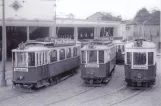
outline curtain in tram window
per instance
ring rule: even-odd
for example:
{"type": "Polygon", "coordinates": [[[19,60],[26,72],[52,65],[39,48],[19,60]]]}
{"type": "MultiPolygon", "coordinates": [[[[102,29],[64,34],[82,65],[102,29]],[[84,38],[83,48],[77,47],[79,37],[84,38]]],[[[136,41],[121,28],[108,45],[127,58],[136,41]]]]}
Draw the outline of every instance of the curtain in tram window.
{"type": "Polygon", "coordinates": [[[62,48],[59,52],[60,56],[60,60],[66,59],[65,58],[65,50],[63,49],[62,48]]]}
{"type": "Polygon", "coordinates": [[[67,58],[69,58],[71,57],[71,48],[69,48],[66,50],[67,58]]]}
{"type": "Polygon", "coordinates": [[[54,62],[57,61],[57,52],[58,51],[54,50],[50,52],[50,62],[54,62]]]}

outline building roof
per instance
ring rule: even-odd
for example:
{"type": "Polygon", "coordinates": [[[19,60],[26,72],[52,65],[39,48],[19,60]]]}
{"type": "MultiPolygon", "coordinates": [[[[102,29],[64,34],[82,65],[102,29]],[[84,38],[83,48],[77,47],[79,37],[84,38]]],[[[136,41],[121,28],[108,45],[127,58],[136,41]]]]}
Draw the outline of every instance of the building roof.
{"type": "MultiPolygon", "coordinates": [[[[76,26],[88,27],[103,26],[107,26],[112,27],[112,26],[114,27],[120,25],[121,22],[108,21],[104,22],[99,22],[86,20],[78,19],[68,19],[60,18],[56,20],[56,25],[59,26],[66,26],[70,27],[71,25],[71,27],[76,26]]],[[[48,26],[53,26],[55,24],[54,20],[21,20],[7,19],[6,21],[6,25],[9,26],[45,26],[43,27],[48,26]]],[[[0,20],[0,27],[2,24],[2,20],[0,20]]]]}

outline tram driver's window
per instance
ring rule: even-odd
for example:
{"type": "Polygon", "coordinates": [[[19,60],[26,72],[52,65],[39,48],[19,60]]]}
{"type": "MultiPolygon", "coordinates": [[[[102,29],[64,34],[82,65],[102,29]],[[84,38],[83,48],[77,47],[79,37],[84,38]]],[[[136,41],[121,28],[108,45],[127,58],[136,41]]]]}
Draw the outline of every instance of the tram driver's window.
{"type": "Polygon", "coordinates": [[[132,57],[131,52],[127,52],[127,64],[131,64],[131,61],[132,57]]]}
{"type": "Polygon", "coordinates": [[[66,58],[70,58],[71,56],[71,48],[68,48],[66,51],[66,55],[67,53],[66,58]]]}
{"type": "Polygon", "coordinates": [[[18,52],[17,55],[17,67],[25,67],[27,65],[26,62],[26,53],[18,52]]]}
{"type": "Polygon", "coordinates": [[[133,57],[133,61],[134,65],[145,65],[146,63],[146,53],[134,52],[133,57]]]}
{"type": "Polygon", "coordinates": [[[85,51],[83,51],[81,52],[82,56],[82,63],[85,63],[86,59],[86,55],[85,51]]]}
{"type": "Polygon", "coordinates": [[[104,51],[102,50],[103,51],[99,51],[99,63],[104,63],[104,51]]]}
{"type": "Polygon", "coordinates": [[[97,62],[97,51],[87,51],[87,59],[88,63],[93,63],[97,62]]]}
{"type": "Polygon", "coordinates": [[[75,46],[73,49],[73,57],[77,56],[77,48],[75,46]]]}
{"type": "Polygon", "coordinates": [[[153,65],[153,52],[148,52],[148,65],[153,65]]]}
{"type": "Polygon", "coordinates": [[[35,53],[28,53],[28,66],[35,66],[35,53]]]}
{"type": "Polygon", "coordinates": [[[63,49],[62,48],[59,52],[60,56],[60,60],[66,59],[65,58],[65,50],[63,49]]]}
{"type": "Polygon", "coordinates": [[[54,50],[50,52],[50,62],[54,62],[57,61],[57,52],[58,51],[54,50]]]}

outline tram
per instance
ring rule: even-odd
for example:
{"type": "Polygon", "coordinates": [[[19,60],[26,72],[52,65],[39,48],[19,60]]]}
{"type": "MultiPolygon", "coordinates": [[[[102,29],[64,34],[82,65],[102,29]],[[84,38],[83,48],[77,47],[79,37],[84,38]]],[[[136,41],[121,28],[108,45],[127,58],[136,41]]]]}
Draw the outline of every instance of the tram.
{"type": "Polygon", "coordinates": [[[127,43],[125,46],[125,66],[124,64],[125,70],[125,81],[127,82],[127,86],[134,87],[147,87],[155,84],[156,76],[156,64],[157,66],[156,59],[156,46],[154,42],[148,41],[144,39],[137,39],[132,42],[127,43]]]}
{"type": "Polygon", "coordinates": [[[81,78],[84,80],[85,84],[104,84],[108,82],[111,77],[111,76],[116,64],[116,45],[114,44],[110,41],[93,41],[83,47],[81,50],[81,78]]]}
{"type": "Polygon", "coordinates": [[[116,50],[116,64],[122,64],[120,65],[124,64],[125,52],[125,47],[126,41],[124,41],[122,37],[117,37],[119,38],[115,37],[114,38],[113,43],[115,43],[117,45],[116,50]]]}
{"type": "Polygon", "coordinates": [[[71,74],[73,75],[79,67],[80,65],[80,45],[76,45],[74,40],[67,39],[52,39],[46,38],[44,39],[39,39],[20,44],[19,47],[13,50],[12,49],[13,76],[13,85],[16,86],[21,86],[19,87],[30,89],[37,88],[59,82],[62,78],[66,76],[71,74]]]}

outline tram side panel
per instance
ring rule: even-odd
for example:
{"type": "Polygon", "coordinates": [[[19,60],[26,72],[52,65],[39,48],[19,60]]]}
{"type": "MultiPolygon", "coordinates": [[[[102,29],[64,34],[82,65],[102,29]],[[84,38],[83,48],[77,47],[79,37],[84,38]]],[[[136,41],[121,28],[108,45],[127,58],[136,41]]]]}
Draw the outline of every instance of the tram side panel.
{"type": "Polygon", "coordinates": [[[49,64],[50,77],[60,74],[64,72],[69,71],[72,69],[77,68],[79,65],[79,56],[72,58],[65,60],[64,60],[57,62],[49,64]]]}

